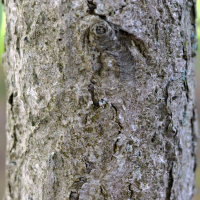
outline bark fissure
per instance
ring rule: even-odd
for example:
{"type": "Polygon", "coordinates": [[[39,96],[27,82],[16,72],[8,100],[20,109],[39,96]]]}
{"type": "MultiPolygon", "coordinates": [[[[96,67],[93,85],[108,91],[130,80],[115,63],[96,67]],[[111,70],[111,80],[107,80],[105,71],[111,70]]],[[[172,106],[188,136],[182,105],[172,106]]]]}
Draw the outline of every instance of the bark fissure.
{"type": "Polygon", "coordinates": [[[90,174],[91,170],[92,170],[92,166],[91,165],[87,160],[87,158],[84,158],[83,160],[85,164],[85,173],[90,174]]]}
{"type": "Polygon", "coordinates": [[[116,153],[117,152],[117,148],[118,148],[117,144],[119,141],[119,139],[117,139],[114,144],[113,147],[113,152],[116,153]]]}
{"type": "Polygon", "coordinates": [[[89,86],[88,85],[88,90],[91,95],[92,100],[93,102],[94,108],[99,108],[99,101],[97,95],[95,93],[95,84],[92,80],[89,86]]]}
{"type": "Polygon", "coordinates": [[[95,15],[94,9],[95,11],[96,7],[96,6],[93,2],[93,0],[87,0],[88,7],[89,9],[88,10],[89,14],[94,15],[95,15]]]}
{"type": "Polygon", "coordinates": [[[192,153],[191,151],[192,155],[193,156],[197,155],[195,154],[196,148],[195,141],[197,140],[196,136],[196,132],[194,123],[196,122],[196,112],[195,114],[196,110],[194,107],[193,112],[193,114],[191,120],[191,125],[192,133],[191,131],[192,139],[192,153]]]}
{"type": "Polygon", "coordinates": [[[72,200],[78,200],[80,195],[80,190],[83,184],[87,182],[87,178],[85,177],[79,177],[78,179],[80,180],[76,181],[75,181],[71,187],[71,190],[73,191],[71,191],[69,199],[72,200]]]}
{"type": "Polygon", "coordinates": [[[69,200],[79,200],[79,196],[77,192],[71,191],[69,198],[69,200]]]}
{"type": "Polygon", "coordinates": [[[128,188],[130,192],[130,199],[134,198],[133,197],[133,193],[134,193],[132,189],[131,188],[131,184],[129,184],[128,188]]]}
{"type": "Polygon", "coordinates": [[[108,199],[102,186],[100,186],[100,192],[103,197],[103,199],[101,200],[107,200],[108,199]]]}
{"type": "Polygon", "coordinates": [[[173,176],[173,163],[169,164],[172,165],[170,167],[168,179],[168,184],[166,192],[166,200],[170,200],[172,192],[173,184],[174,181],[173,176]]]}
{"type": "Polygon", "coordinates": [[[17,142],[18,142],[16,130],[16,126],[14,126],[13,135],[13,142],[12,149],[11,147],[10,153],[14,150],[16,149],[17,142]]]}
{"type": "Polygon", "coordinates": [[[11,112],[13,108],[13,102],[14,94],[12,93],[9,98],[8,101],[11,106],[11,112]]]}
{"type": "MultiPolygon", "coordinates": [[[[116,114],[116,118],[115,122],[117,123],[120,128],[119,132],[117,133],[120,134],[121,133],[123,128],[122,124],[121,124],[119,119],[118,116],[117,107],[112,104],[114,103],[111,103],[112,108],[114,109],[116,114]]],[[[116,145],[117,140],[115,143],[116,145]]]]}

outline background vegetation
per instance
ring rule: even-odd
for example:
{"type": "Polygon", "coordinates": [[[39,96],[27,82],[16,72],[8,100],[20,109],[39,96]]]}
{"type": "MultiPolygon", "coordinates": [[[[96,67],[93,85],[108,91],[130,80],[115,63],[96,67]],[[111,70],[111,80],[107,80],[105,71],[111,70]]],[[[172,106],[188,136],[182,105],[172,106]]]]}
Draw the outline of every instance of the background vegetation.
{"type": "Polygon", "coordinates": [[[1,66],[1,56],[4,51],[4,44],[5,24],[5,15],[3,12],[3,7],[0,0],[0,200],[1,200],[3,195],[5,183],[5,151],[6,147],[5,127],[6,120],[5,113],[5,102],[6,92],[5,88],[4,79],[3,69],[1,66]]]}
{"type": "MultiPolygon", "coordinates": [[[[5,125],[6,121],[5,112],[5,101],[6,93],[4,81],[4,77],[3,70],[1,66],[1,55],[4,51],[4,45],[5,23],[5,15],[3,12],[3,7],[0,0],[0,200],[1,200],[3,195],[5,183],[5,150],[6,146],[5,125]]],[[[198,111],[199,119],[200,121],[200,45],[199,43],[197,56],[196,75],[197,85],[196,89],[196,93],[197,105],[199,109],[198,111]]],[[[196,173],[196,188],[197,186],[198,193],[194,198],[194,200],[200,200],[200,143],[199,141],[198,156],[198,167],[196,173]]],[[[199,42],[200,40],[200,0],[197,0],[197,35],[199,42]]]]}
{"type": "MultiPolygon", "coordinates": [[[[4,43],[5,27],[5,15],[3,11],[3,7],[0,1],[0,62],[1,60],[1,56],[4,51],[4,43]]],[[[1,65],[1,61],[0,63],[0,99],[5,98],[5,88],[4,84],[3,71],[1,65]]]]}

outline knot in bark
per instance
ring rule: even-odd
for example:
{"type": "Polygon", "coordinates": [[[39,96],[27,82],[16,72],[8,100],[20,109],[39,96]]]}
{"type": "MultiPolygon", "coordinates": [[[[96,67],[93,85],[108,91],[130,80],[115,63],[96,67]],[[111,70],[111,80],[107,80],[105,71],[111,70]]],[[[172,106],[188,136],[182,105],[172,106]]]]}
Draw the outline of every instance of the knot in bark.
{"type": "Polygon", "coordinates": [[[112,33],[112,29],[108,23],[104,21],[100,21],[102,22],[99,22],[95,24],[91,27],[92,32],[98,37],[103,37],[108,36],[111,31],[112,33]]]}

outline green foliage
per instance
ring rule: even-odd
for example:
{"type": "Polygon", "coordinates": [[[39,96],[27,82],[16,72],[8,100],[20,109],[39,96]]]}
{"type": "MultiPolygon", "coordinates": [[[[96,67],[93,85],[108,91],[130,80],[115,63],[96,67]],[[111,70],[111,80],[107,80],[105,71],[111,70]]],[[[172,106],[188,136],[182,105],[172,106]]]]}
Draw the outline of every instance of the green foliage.
{"type": "Polygon", "coordinates": [[[1,55],[4,51],[4,41],[5,27],[5,15],[3,11],[3,6],[0,0],[0,58],[1,56],[1,55]]]}
{"type": "Polygon", "coordinates": [[[0,5],[0,31],[2,26],[2,20],[3,22],[2,18],[3,20],[3,8],[1,2],[0,5]]]}
{"type": "Polygon", "coordinates": [[[5,92],[6,94],[5,88],[4,77],[3,68],[1,66],[1,56],[4,51],[4,42],[5,26],[5,15],[3,11],[3,6],[1,2],[0,0],[0,103],[3,101],[1,100],[5,98],[5,92]]]}

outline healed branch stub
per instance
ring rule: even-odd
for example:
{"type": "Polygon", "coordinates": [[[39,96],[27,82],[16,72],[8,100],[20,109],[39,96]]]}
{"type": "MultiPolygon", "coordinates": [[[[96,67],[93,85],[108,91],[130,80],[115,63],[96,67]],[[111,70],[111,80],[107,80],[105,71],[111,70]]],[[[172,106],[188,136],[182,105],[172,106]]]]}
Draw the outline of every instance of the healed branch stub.
{"type": "Polygon", "coordinates": [[[121,81],[126,80],[130,80],[134,79],[134,58],[129,48],[131,44],[131,39],[130,35],[121,30],[116,26],[107,22],[106,23],[105,19],[94,24],[90,29],[89,42],[94,46],[101,52],[105,52],[109,55],[116,59],[118,65],[120,70],[121,77],[121,81]]]}

